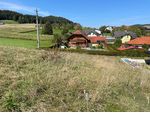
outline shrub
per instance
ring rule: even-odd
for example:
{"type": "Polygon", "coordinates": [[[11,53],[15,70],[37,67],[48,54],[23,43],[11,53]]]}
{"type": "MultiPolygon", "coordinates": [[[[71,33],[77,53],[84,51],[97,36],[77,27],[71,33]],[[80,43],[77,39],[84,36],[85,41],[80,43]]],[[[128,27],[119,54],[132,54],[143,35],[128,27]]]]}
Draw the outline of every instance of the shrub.
{"type": "Polygon", "coordinates": [[[142,46],[145,50],[148,50],[150,46],[149,46],[145,44],[142,46]]]}
{"type": "Polygon", "coordinates": [[[55,44],[60,45],[62,42],[61,35],[57,34],[54,34],[54,36],[52,40],[52,43],[55,44]]]}
{"type": "Polygon", "coordinates": [[[93,49],[96,49],[96,47],[94,46],[90,47],[93,49]]]}
{"type": "Polygon", "coordinates": [[[115,47],[117,48],[121,46],[122,42],[120,39],[117,39],[114,44],[115,47]]]}
{"type": "Polygon", "coordinates": [[[64,51],[72,52],[75,53],[73,52],[78,53],[83,53],[95,55],[99,55],[114,56],[119,56],[134,57],[147,57],[150,55],[146,54],[144,50],[134,50],[120,51],[98,51],[92,50],[88,51],[90,50],[75,49],[68,49],[66,50],[61,50],[64,51]]]}
{"type": "Polygon", "coordinates": [[[81,47],[79,46],[76,47],[77,50],[81,50],[81,47]]]}
{"type": "Polygon", "coordinates": [[[100,49],[104,49],[104,48],[103,44],[101,44],[96,48],[100,49]]]}

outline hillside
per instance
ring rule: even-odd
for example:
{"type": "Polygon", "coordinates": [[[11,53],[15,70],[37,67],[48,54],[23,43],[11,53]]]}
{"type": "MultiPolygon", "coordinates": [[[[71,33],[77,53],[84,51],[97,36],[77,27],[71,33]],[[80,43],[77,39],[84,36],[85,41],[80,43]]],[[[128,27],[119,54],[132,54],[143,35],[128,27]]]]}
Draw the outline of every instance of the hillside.
{"type": "Polygon", "coordinates": [[[150,98],[150,78],[149,74],[148,67],[144,66],[143,69],[134,69],[124,63],[120,62],[120,57],[115,57],[97,56],[82,54],[60,52],[58,51],[49,51],[30,49],[32,50],[27,49],[10,47],[2,47],[1,45],[0,50],[0,111],[150,111],[149,96],[150,98]]]}
{"type": "MultiPolygon", "coordinates": [[[[36,17],[33,15],[25,15],[14,11],[4,10],[0,10],[0,20],[12,20],[16,21],[20,23],[36,23],[36,17]]],[[[39,17],[40,24],[41,23],[43,24],[47,22],[45,21],[49,21],[53,24],[57,24],[62,25],[69,24],[73,26],[77,24],[67,19],[62,17],[52,16],[48,16],[46,17],[39,17]]]]}

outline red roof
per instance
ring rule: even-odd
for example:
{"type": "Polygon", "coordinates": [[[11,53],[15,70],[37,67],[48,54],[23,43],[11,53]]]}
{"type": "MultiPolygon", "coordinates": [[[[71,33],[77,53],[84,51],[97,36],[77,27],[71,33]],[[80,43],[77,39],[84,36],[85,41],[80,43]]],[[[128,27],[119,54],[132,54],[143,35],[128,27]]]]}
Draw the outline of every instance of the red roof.
{"type": "Polygon", "coordinates": [[[125,50],[135,49],[139,49],[133,46],[128,46],[130,47],[121,47],[117,49],[122,51],[125,50]]]}
{"type": "Polygon", "coordinates": [[[83,33],[79,30],[76,31],[72,33],[74,34],[81,35],[83,35],[83,33]]]}
{"type": "Polygon", "coordinates": [[[92,43],[97,43],[99,41],[106,41],[106,38],[104,37],[97,36],[99,37],[96,36],[94,37],[90,37],[91,44],[92,43]]]}
{"type": "Polygon", "coordinates": [[[132,40],[128,42],[128,44],[137,45],[144,45],[145,44],[150,45],[150,36],[146,36],[144,37],[140,37],[132,40]]]}

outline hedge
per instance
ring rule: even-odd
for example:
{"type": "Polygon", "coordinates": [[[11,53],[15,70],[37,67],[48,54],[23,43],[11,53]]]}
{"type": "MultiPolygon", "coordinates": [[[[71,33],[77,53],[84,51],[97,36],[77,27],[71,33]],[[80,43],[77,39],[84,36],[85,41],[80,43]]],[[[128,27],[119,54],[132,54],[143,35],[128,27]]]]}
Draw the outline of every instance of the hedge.
{"type": "Polygon", "coordinates": [[[76,49],[44,49],[47,50],[49,51],[50,50],[65,51],[66,52],[77,53],[95,55],[99,55],[114,56],[119,56],[134,57],[150,57],[150,54],[147,54],[146,51],[142,50],[133,50],[119,51],[98,51],[90,50],[76,49]]]}

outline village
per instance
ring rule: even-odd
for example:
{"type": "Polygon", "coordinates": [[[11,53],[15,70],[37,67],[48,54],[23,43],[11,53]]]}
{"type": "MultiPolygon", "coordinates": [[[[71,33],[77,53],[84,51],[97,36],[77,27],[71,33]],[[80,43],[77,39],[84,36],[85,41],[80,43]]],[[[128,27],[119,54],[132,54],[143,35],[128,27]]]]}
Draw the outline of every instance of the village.
{"type": "MultiPolygon", "coordinates": [[[[138,37],[135,32],[129,31],[115,31],[112,36],[108,36],[102,35],[101,31],[99,30],[78,30],[74,32],[73,32],[69,38],[68,36],[67,42],[68,42],[67,44],[69,48],[74,48],[74,49],[78,48],[90,50],[91,49],[103,49],[107,48],[108,45],[112,45],[116,43],[115,42],[118,40],[122,41],[120,42],[121,46],[116,49],[121,51],[128,50],[132,50],[145,49],[144,46],[148,47],[147,48],[147,51],[150,52],[150,36],[144,36],[138,37]]],[[[105,29],[110,31],[110,33],[111,33],[113,29],[112,27],[108,27],[105,29]]],[[[67,46],[65,46],[61,45],[61,48],[67,48],[67,46]]]]}
{"type": "MultiPolygon", "coordinates": [[[[117,43],[118,47],[115,46],[115,49],[119,51],[138,50],[143,50],[147,53],[145,54],[150,54],[150,36],[144,36],[138,37],[137,34],[131,31],[126,31],[128,30],[122,31],[116,31],[113,33],[112,34],[113,29],[113,27],[109,26],[104,29],[108,31],[113,35],[112,36],[108,35],[110,36],[103,35],[101,31],[97,29],[93,30],[77,30],[74,32],[69,34],[71,35],[67,38],[68,39],[62,41],[59,46],[62,49],[79,49],[93,51],[109,51],[108,48],[110,46],[116,45],[114,44],[117,43]]],[[[131,65],[134,67],[138,67],[140,63],[141,64],[146,64],[150,65],[150,59],[144,60],[146,59],[138,59],[122,58],[121,60],[126,63],[131,65]]],[[[147,30],[150,30],[149,27],[146,27],[147,30]]]]}

